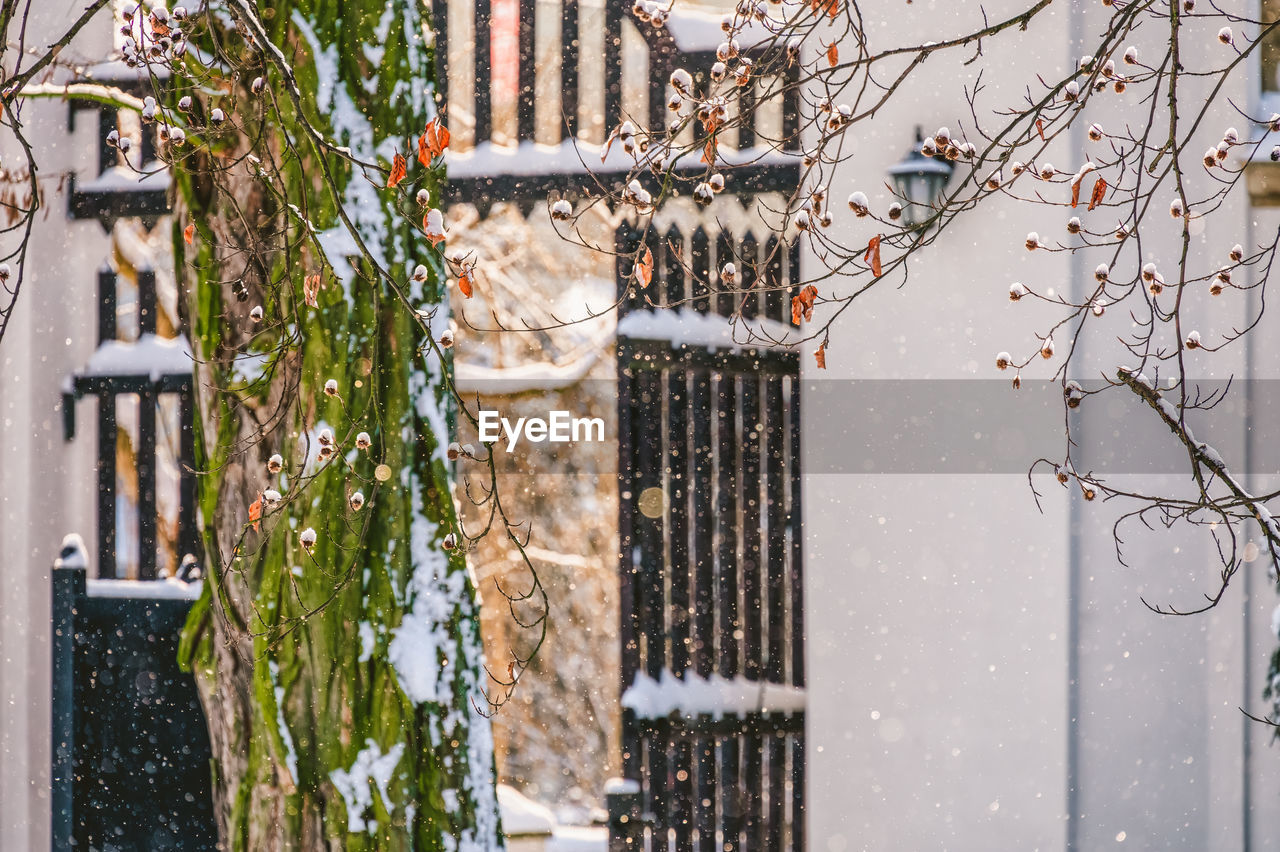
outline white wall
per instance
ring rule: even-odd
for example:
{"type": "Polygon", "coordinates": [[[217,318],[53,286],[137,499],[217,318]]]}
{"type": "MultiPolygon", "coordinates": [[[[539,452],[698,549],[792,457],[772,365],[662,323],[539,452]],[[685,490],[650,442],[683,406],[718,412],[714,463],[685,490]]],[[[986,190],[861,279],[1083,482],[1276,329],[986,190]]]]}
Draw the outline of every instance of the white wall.
{"type": "MultiPolygon", "coordinates": [[[[46,205],[33,232],[30,261],[20,300],[0,347],[0,559],[0,766],[0,849],[37,849],[49,847],[50,568],[65,533],[78,531],[93,548],[96,497],[93,401],[79,403],[79,435],[73,443],[63,443],[60,387],[64,378],[84,363],[96,345],[96,271],[109,252],[109,239],[97,221],[69,222],[62,176],[73,169],[86,179],[96,168],[96,120],[79,120],[74,133],[67,132],[68,105],[58,101],[27,101],[22,110],[25,133],[36,147],[46,205]]],[[[55,0],[34,6],[27,37],[34,45],[53,40],[82,9],[83,3],[55,0]]],[[[63,56],[102,56],[110,44],[110,17],[82,32],[63,56]]],[[[24,161],[16,148],[5,147],[0,153],[5,169],[16,169],[24,161]]]]}
{"type": "MultiPolygon", "coordinates": [[[[805,480],[809,685],[809,848],[816,850],[945,848],[958,850],[1031,849],[1099,848],[1120,842],[1139,848],[1242,848],[1245,807],[1251,808],[1253,850],[1280,843],[1280,815],[1272,802],[1278,756],[1264,746],[1271,733],[1246,724],[1237,707],[1266,712],[1259,698],[1271,649],[1270,614],[1277,600],[1259,570],[1247,601],[1238,582],[1217,611],[1194,618],[1158,617],[1140,601],[1189,607],[1213,587],[1214,553],[1203,533],[1128,535],[1129,568],[1117,563],[1111,529],[1121,506],[1086,503],[1045,476],[1036,482],[1045,496],[1038,511],[1024,474],[809,474],[805,480]],[[1246,738],[1252,750],[1252,796],[1246,803],[1243,776],[1246,738]],[[1068,776],[1078,773],[1076,819],[1068,820],[1068,776]],[[1245,608],[1251,612],[1248,685],[1245,680],[1245,608]],[[1079,689],[1068,685],[1073,648],[1078,652],[1079,689]],[[1079,719],[1067,718],[1072,694],[1079,700],[1079,719]]],[[[1065,243],[1068,211],[994,202],[950,229],[912,266],[904,287],[879,287],[843,314],[834,327],[825,371],[817,371],[808,351],[802,363],[810,403],[804,411],[806,470],[824,470],[834,452],[831,419],[839,415],[854,446],[873,417],[851,416],[811,383],[860,379],[1010,379],[993,368],[997,351],[1026,355],[1052,310],[1006,298],[1012,280],[1070,293],[1073,272],[1066,254],[1028,253],[1022,246],[1028,230],[1065,243]]],[[[1071,37],[1100,30],[1100,3],[1051,5],[1024,33],[984,41],[985,59],[972,67],[935,55],[875,121],[858,126],[852,156],[832,183],[834,204],[861,188],[880,212],[889,204],[884,171],[905,153],[914,126],[958,128],[968,113],[961,89],[985,66],[983,106],[1015,105],[1037,73],[1060,80],[1083,51],[1071,37]]],[[[879,47],[944,39],[980,21],[977,5],[921,1],[896,6],[876,33],[879,47]]],[[[1248,211],[1242,192],[1193,239],[1193,261],[1211,269],[1235,242],[1246,242],[1248,211]]],[[[1093,376],[1129,361],[1111,342],[1129,323],[1115,310],[1088,337],[1079,374],[1093,376]]],[[[975,445],[1049,441],[1062,453],[1058,434],[1021,436],[1013,389],[975,445]]],[[[1236,293],[1197,307],[1206,339],[1242,323],[1249,297],[1236,293]]],[[[1158,214],[1143,235],[1144,256],[1173,269],[1179,224],[1158,214]]],[[[1108,94],[1093,119],[1112,129],[1143,119],[1134,99],[1108,94]]],[[[1191,362],[1197,377],[1241,375],[1246,365],[1242,348],[1191,362]]],[[[1213,32],[1188,29],[1183,51],[1188,62],[1217,60],[1213,32]]],[[[1240,119],[1224,101],[1191,148],[1200,152],[1240,119]]],[[[863,245],[876,230],[844,213],[832,231],[850,245],[863,245]]],[[[1062,141],[1046,159],[1074,172],[1086,155],[1062,141]]],[[[1244,424],[1227,421],[1209,440],[1238,447],[1244,424]]],[[[991,21],[1026,6],[1011,1],[983,4],[991,21]]],[[[1024,370],[1024,380],[1048,378],[1062,356],[1024,370]]],[[[1115,213],[1088,214],[1075,211],[1096,228],[1114,227],[1115,213]]],[[[1149,27],[1137,44],[1151,57],[1161,35],[1149,27]]],[[[1121,481],[1153,488],[1180,480],[1140,477],[1121,481]]],[[[1247,104],[1250,92],[1239,84],[1220,95],[1247,104]]],[[[1107,410],[1097,409],[1087,429],[1106,429],[1107,410]]],[[[1276,215],[1256,228],[1273,235],[1276,215]]],[[[809,253],[804,274],[821,269],[809,253]]]]}

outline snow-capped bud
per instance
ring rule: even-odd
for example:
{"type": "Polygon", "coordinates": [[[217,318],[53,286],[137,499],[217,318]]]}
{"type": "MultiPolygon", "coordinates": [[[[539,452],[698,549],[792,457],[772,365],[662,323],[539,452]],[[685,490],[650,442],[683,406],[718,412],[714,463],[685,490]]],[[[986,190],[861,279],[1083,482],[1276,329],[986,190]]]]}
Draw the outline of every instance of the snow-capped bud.
{"type": "Polygon", "coordinates": [[[999,352],[996,357],[996,368],[1000,370],[1005,370],[1012,364],[1011,356],[1008,352],[999,352]]]}
{"type": "Polygon", "coordinates": [[[697,184],[693,191],[693,197],[694,201],[701,205],[709,205],[714,198],[714,193],[709,183],[704,181],[697,184]]]}
{"type": "Polygon", "coordinates": [[[1225,284],[1230,284],[1232,279],[1232,273],[1230,269],[1225,267],[1220,269],[1216,276],[1217,280],[1225,284]]]}
{"type": "Polygon", "coordinates": [[[896,220],[901,217],[903,208],[900,202],[894,202],[889,205],[888,211],[888,218],[891,220],[896,220]]]}
{"type": "Polygon", "coordinates": [[[1169,211],[1172,218],[1179,219],[1183,217],[1184,213],[1183,202],[1178,198],[1174,198],[1170,205],[1169,211]]]}
{"type": "Polygon", "coordinates": [[[1229,257],[1232,261],[1239,262],[1243,259],[1244,253],[1243,247],[1238,244],[1233,246],[1229,253],[1229,257]]]}
{"type": "Polygon", "coordinates": [[[179,127],[169,128],[169,139],[171,144],[175,146],[180,146],[184,144],[186,140],[185,131],[179,127]]]}
{"type": "Polygon", "coordinates": [[[355,438],[355,446],[361,450],[367,450],[371,445],[371,437],[366,431],[360,431],[355,438]]]}
{"type": "Polygon", "coordinates": [[[736,265],[732,262],[727,262],[720,268],[720,280],[723,284],[732,285],[736,279],[736,265]]]}
{"type": "Polygon", "coordinates": [[[252,81],[250,89],[253,95],[260,95],[265,90],[266,82],[263,77],[259,76],[252,81]]]}
{"type": "Polygon", "coordinates": [[[169,137],[169,129],[167,125],[161,124],[157,129],[157,136],[160,142],[164,143],[168,141],[169,137]]]}
{"type": "Polygon", "coordinates": [[[734,17],[731,15],[725,15],[721,18],[720,27],[723,32],[728,33],[734,29],[734,17]]]}
{"type": "Polygon", "coordinates": [[[264,315],[264,311],[262,305],[257,305],[251,310],[249,315],[252,322],[257,323],[261,322],[264,315]]]}
{"type": "Polygon", "coordinates": [[[1130,46],[1124,51],[1123,60],[1126,64],[1135,65],[1138,63],[1138,52],[1136,46],[1130,46]]]}
{"type": "Polygon", "coordinates": [[[1269,156],[1271,161],[1280,161],[1280,146],[1275,146],[1271,151],[1269,156]]]}
{"type": "Polygon", "coordinates": [[[121,137],[118,142],[118,150],[123,153],[128,153],[132,147],[132,140],[128,137],[121,137]]]}
{"type": "Polygon", "coordinates": [[[1081,231],[1082,227],[1081,220],[1077,217],[1073,216],[1068,220],[1067,229],[1068,233],[1077,234],[1081,231]]]}
{"type": "Polygon", "coordinates": [[[473,444],[469,443],[462,444],[461,453],[463,457],[474,459],[475,457],[475,448],[473,444]]]}
{"type": "Polygon", "coordinates": [[[273,489],[268,489],[262,492],[262,500],[268,505],[274,505],[280,503],[282,500],[282,496],[280,492],[273,489]]]}
{"type": "Polygon", "coordinates": [[[1091,141],[1099,141],[1103,138],[1104,134],[1103,128],[1097,123],[1092,123],[1088,129],[1088,136],[1091,141]]]}
{"type": "Polygon", "coordinates": [[[689,72],[679,67],[670,74],[670,83],[673,89],[682,94],[687,94],[691,93],[693,85],[693,80],[689,72]]]}
{"type": "Polygon", "coordinates": [[[114,129],[107,134],[105,140],[107,144],[113,147],[117,147],[120,139],[119,131],[114,129]]]}
{"type": "Polygon", "coordinates": [[[1013,161],[1010,166],[1011,172],[1014,177],[1016,177],[1025,171],[1025,165],[1020,161],[1013,161]]]}
{"type": "Polygon", "coordinates": [[[715,193],[719,193],[723,191],[725,186],[725,180],[723,174],[719,173],[713,173],[708,180],[708,183],[711,189],[715,193]]]}
{"type": "Polygon", "coordinates": [[[972,159],[976,156],[977,152],[976,146],[970,142],[964,142],[959,147],[961,155],[967,159],[972,159]]]}
{"type": "Polygon", "coordinates": [[[155,98],[151,96],[144,97],[144,105],[141,111],[141,119],[145,124],[154,121],[157,110],[157,104],[155,98]]]}
{"type": "Polygon", "coordinates": [[[174,58],[180,58],[184,56],[187,50],[187,42],[184,40],[179,40],[174,43],[171,53],[174,58]]]}
{"type": "Polygon", "coordinates": [[[669,111],[674,112],[678,112],[682,107],[684,102],[683,99],[679,93],[673,93],[667,100],[666,105],[669,111]]]}
{"type": "Polygon", "coordinates": [[[317,456],[320,462],[326,462],[333,456],[336,448],[330,444],[320,446],[317,456]]]}
{"type": "Polygon", "coordinates": [[[994,191],[1000,188],[1002,180],[1001,172],[997,170],[990,175],[985,182],[985,187],[989,190],[994,191]]]}
{"type": "Polygon", "coordinates": [[[1079,86],[1077,82],[1072,80],[1065,85],[1063,90],[1064,98],[1068,101],[1073,101],[1077,99],[1079,95],[1079,86]]]}
{"type": "Polygon", "coordinates": [[[1215,296],[1221,295],[1224,289],[1223,285],[1219,280],[1215,279],[1210,285],[1209,290],[1210,295],[1215,296]]]}
{"type": "Polygon", "coordinates": [[[418,282],[425,282],[428,277],[428,268],[423,264],[417,264],[414,269],[412,275],[412,280],[418,282]]]}
{"type": "Polygon", "coordinates": [[[188,16],[187,9],[183,6],[175,6],[171,13],[170,13],[172,20],[179,22],[185,21],[188,16]]]}
{"type": "Polygon", "coordinates": [[[638,18],[645,21],[649,20],[649,14],[646,3],[641,0],[636,0],[632,7],[632,13],[638,18]]]}
{"type": "Polygon", "coordinates": [[[1051,163],[1047,163],[1039,168],[1039,175],[1041,179],[1048,180],[1054,177],[1057,173],[1057,171],[1051,163]]]}
{"type": "Polygon", "coordinates": [[[334,441],[334,437],[332,432],[328,427],[321,429],[317,437],[317,441],[322,447],[327,446],[332,446],[334,441]]]}
{"type": "Polygon", "coordinates": [[[833,216],[829,210],[825,210],[818,216],[818,222],[821,227],[825,228],[829,227],[833,222],[833,216]]]}
{"type": "Polygon", "coordinates": [[[807,212],[801,211],[796,214],[795,221],[796,226],[799,230],[806,231],[810,229],[811,225],[810,218],[807,212]]]}
{"type": "Polygon", "coordinates": [[[353,511],[358,511],[363,507],[365,500],[364,496],[361,491],[356,491],[349,497],[349,505],[353,511]]]}
{"type": "Polygon", "coordinates": [[[455,461],[462,456],[462,447],[460,443],[455,441],[449,444],[446,450],[446,456],[449,461],[455,461]]]}
{"type": "Polygon", "coordinates": [[[1030,232],[1027,236],[1025,244],[1028,251],[1033,251],[1041,246],[1040,239],[1036,232],[1030,232]]]}
{"type": "Polygon", "coordinates": [[[267,467],[270,473],[277,474],[282,471],[283,463],[283,459],[281,455],[277,453],[272,455],[268,460],[267,467]]]}
{"type": "Polygon", "coordinates": [[[449,330],[445,330],[441,334],[437,341],[439,346],[444,349],[449,349],[453,347],[454,343],[454,337],[453,332],[449,330]]]}
{"type": "Polygon", "coordinates": [[[1015,282],[1010,285],[1009,290],[1009,300],[1016,302],[1028,294],[1028,289],[1021,283],[1015,282]]]}
{"type": "Polygon", "coordinates": [[[1186,336],[1185,344],[1188,349],[1198,349],[1201,345],[1201,338],[1198,331],[1193,330],[1186,336]]]}
{"type": "Polygon", "coordinates": [[[650,20],[653,26],[660,28],[665,26],[669,16],[668,10],[658,8],[651,17],[650,20]]]}
{"type": "Polygon", "coordinates": [[[1105,263],[1100,263],[1095,269],[1094,275],[1096,280],[1100,282],[1105,282],[1109,275],[1109,266],[1105,263]]]}
{"type": "Polygon", "coordinates": [[[1113,60],[1109,59],[1104,62],[1100,72],[1103,77],[1110,78],[1114,76],[1115,72],[1115,64],[1113,60]]]}
{"type": "Polygon", "coordinates": [[[958,160],[961,154],[961,150],[959,146],[952,144],[947,146],[943,153],[946,159],[953,161],[958,160]]]}
{"type": "Polygon", "coordinates": [[[457,547],[457,538],[454,533],[450,532],[444,538],[441,545],[444,550],[451,551],[457,547]]]}
{"type": "Polygon", "coordinates": [[[951,140],[951,135],[948,127],[942,126],[934,133],[934,141],[939,148],[943,148],[950,144],[951,140]]]}
{"type": "Polygon", "coordinates": [[[1148,285],[1148,291],[1153,296],[1157,296],[1162,293],[1166,282],[1158,271],[1148,285]]]}
{"type": "Polygon", "coordinates": [[[426,207],[429,205],[431,196],[429,190],[422,188],[417,191],[415,198],[419,206],[426,207]]]}
{"type": "Polygon", "coordinates": [[[1267,123],[1268,129],[1271,132],[1280,132],[1280,114],[1273,113],[1267,123]]]}
{"type": "MultiPolygon", "coordinates": [[[[1203,156],[1203,165],[1207,168],[1212,168],[1217,165],[1217,151],[1216,147],[1212,147],[1207,149],[1203,156]]],[[[1280,147],[1275,150],[1280,151],[1280,147]]]]}
{"type": "Polygon", "coordinates": [[[185,95],[178,100],[178,109],[184,112],[190,112],[192,108],[193,102],[191,95],[185,95]]]}
{"type": "Polygon", "coordinates": [[[331,378],[326,381],[323,388],[324,392],[327,396],[335,397],[338,396],[338,384],[336,380],[331,378]]]}
{"type": "Polygon", "coordinates": [[[1234,40],[1232,29],[1229,27],[1224,27],[1219,30],[1217,37],[1218,41],[1225,45],[1232,45],[1234,40]]]}
{"type": "Polygon", "coordinates": [[[1016,390],[1020,389],[1021,383],[1020,372],[1016,373],[1012,381],[1012,388],[1016,390]]]}
{"type": "Polygon", "coordinates": [[[1079,70],[1083,71],[1091,67],[1094,61],[1094,57],[1090,55],[1083,55],[1080,59],[1078,65],[1079,70]]]}
{"type": "Polygon", "coordinates": [[[727,67],[723,61],[717,61],[710,67],[710,75],[713,82],[719,82],[723,80],[727,73],[727,67]]]}
{"type": "Polygon", "coordinates": [[[316,543],[317,539],[316,531],[312,528],[308,527],[299,534],[299,542],[303,548],[309,551],[313,548],[316,543]]]}
{"type": "Polygon", "coordinates": [[[1144,281],[1149,282],[1154,280],[1157,274],[1157,266],[1152,262],[1148,262],[1142,267],[1141,276],[1144,281]]]}
{"type": "Polygon", "coordinates": [[[209,119],[211,124],[218,125],[225,121],[225,112],[220,108],[213,108],[210,113],[209,119]]]}
{"type": "Polygon", "coordinates": [[[869,203],[866,195],[860,191],[856,191],[849,196],[848,205],[858,218],[866,216],[869,212],[869,203]]]}
{"type": "Polygon", "coordinates": [[[925,139],[921,145],[921,154],[927,157],[933,157],[937,155],[938,151],[936,143],[933,139],[925,139]]]}
{"type": "Polygon", "coordinates": [[[1092,312],[1095,317],[1100,317],[1104,314],[1107,304],[1107,300],[1099,299],[1092,302],[1090,307],[1092,312]]]}
{"type": "Polygon", "coordinates": [[[1223,141],[1228,144],[1231,145],[1237,144],[1239,140],[1239,134],[1235,127],[1230,127],[1225,132],[1223,136],[1223,141]]]}
{"type": "Polygon", "coordinates": [[[1073,380],[1067,382],[1064,388],[1064,394],[1068,407],[1072,409],[1078,408],[1083,397],[1083,387],[1077,382],[1073,380]]]}
{"type": "Polygon", "coordinates": [[[1040,351],[1041,357],[1047,360],[1053,357],[1054,353],[1054,343],[1051,335],[1043,341],[1040,351]]]}

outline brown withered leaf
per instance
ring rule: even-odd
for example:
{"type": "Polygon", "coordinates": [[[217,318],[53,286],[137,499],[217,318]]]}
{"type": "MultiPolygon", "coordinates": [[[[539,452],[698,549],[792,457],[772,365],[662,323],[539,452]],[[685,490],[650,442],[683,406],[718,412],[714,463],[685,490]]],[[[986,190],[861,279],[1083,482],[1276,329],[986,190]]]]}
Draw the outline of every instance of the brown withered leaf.
{"type": "Polygon", "coordinates": [[[827,48],[826,55],[827,60],[830,67],[835,67],[839,62],[839,56],[837,44],[834,40],[827,48]]]}
{"type": "Polygon", "coordinates": [[[185,243],[189,245],[193,244],[195,227],[194,229],[194,223],[190,223],[185,227],[183,234],[185,243]]]}
{"type": "Polygon", "coordinates": [[[388,179],[387,188],[394,188],[407,176],[407,161],[403,155],[396,153],[393,158],[393,162],[388,179]]]}
{"type": "Polygon", "coordinates": [[[882,235],[876,235],[870,240],[866,251],[864,255],[864,262],[870,262],[874,277],[880,277],[882,273],[881,256],[880,246],[881,246],[882,235]]]}
{"type": "Polygon", "coordinates": [[[825,354],[825,342],[814,352],[815,359],[818,369],[827,369],[825,354]]]}
{"type": "Polygon", "coordinates": [[[646,246],[644,254],[640,260],[635,264],[635,275],[642,288],[646,288],[651,284],[653,273],[653,257],[650,249],[646,246]]]}
{"type": "Polygon", "coordinates": [[[1087,209],[1091,211],[1104,200],[1108,184],[1104,178],[1098,178],[1093,187],[1089,204],[1087,209]]]}

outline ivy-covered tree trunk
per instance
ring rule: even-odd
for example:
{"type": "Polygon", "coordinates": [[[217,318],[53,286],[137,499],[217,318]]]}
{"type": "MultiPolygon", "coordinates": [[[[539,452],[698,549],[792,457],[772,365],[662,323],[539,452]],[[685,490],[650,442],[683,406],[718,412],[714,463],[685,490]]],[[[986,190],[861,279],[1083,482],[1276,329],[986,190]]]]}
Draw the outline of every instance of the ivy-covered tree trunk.
{"type": "Polygon", "coordinates": [[[441,255],[417,229],[416,189],[438,196],[439,172],[417,166],[399,190],[385,189],[386,176],[355,161],[387,165],[433,117],[433,59],[425,14],[416,4],[377,0],[301,0],[273,3],[258,18],[252,3],[231,0],[228,15],[211,14],[206,50],[187,59],[202,85],[177,84],[171,99],[194,95],[192,127],[209,127],[176,161],[182,213],[175,219],[175,241],[197,365],[199,498],[208,580],[188,625],[183,652],[200,685],[214,747],[216,811],[229,849],[364,849],[487,850],[500,848],[491,734],[484,707],[477,599],[461,552],[441,548],[456,522],[444,451],[449,435],[443,363],[427,344],[424,314],[438,332],[448,313],[441,255]],[[306,133],[300,118],[312,124],[341,151],[327,149],[306,133]],[[293,66],[297,99],[289,91],[282,62],[293,66]],[[228,116],[219,128],[206,118],[216,106],[228,116]],[[426,280],[412,280],[416,264],[428,266],[426,280]],[[274,46],[258,45],[257,26],[274,46]]]}

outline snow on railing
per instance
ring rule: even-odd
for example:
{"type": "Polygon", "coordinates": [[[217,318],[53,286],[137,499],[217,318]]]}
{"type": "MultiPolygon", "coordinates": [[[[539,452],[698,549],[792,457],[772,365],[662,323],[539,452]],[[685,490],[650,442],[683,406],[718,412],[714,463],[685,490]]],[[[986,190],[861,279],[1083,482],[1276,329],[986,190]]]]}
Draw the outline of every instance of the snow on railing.
{"type": "Polygon", "coordinates": [[[741,676],[730,679],[714,674],[704,680],[689,669],[680,679],[668,670],[663,670],[658,681],[642,672],[637,673],[633,684],[623,694],[621,704],[641,718],[663,718],[678,712],[685,716],[710,715],[717,718],[727,715],[743,716],[748,714],[773,712],[794,713],[805,711],[806,694],[803,688],[763,681],[753,681],[741,676]]]}
{"type": "Polygon", "coordinates": [[[799,336],[796,329],[773,320],[763,319],[740,319],[732,325],[725,317],[715,314],[706,314],[686,308],[649,311],[641,310],[630,312],[618,322],[618,336],[636,339],[669,341],[672,346],[704,346],[710,349],[728,349],[737,350],[772,347],[797,342],[799,336]]]}
{"type": "Polygon", "coordinates": [[[161,338],[154,334],[144,334],[135,342],[115,340],[103,341],[92,355],[79,375],[89,377],[135,375],[156,376],[170,374],[191,374],[193,367],[192,353],[184,338],[161,338]]]}

